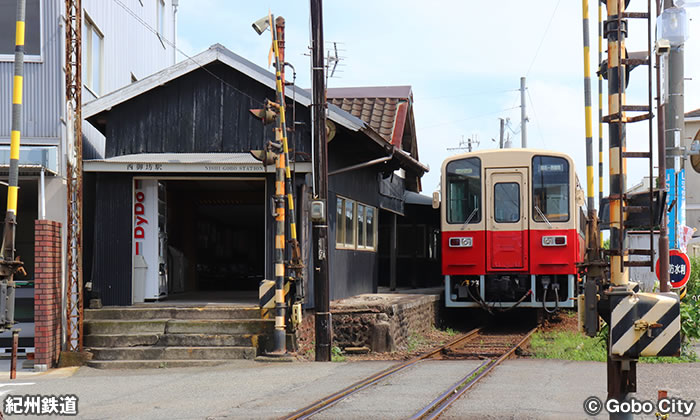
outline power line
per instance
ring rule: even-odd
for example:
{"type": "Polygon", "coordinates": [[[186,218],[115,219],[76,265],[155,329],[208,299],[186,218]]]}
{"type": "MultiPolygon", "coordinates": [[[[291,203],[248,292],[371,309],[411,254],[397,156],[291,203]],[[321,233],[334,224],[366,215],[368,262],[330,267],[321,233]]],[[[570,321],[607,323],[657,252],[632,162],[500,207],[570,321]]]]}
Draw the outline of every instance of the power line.
{"type": "Polygon", "coordinates": [[[508,90],[504,90],[494,91],[486,92],[488,91],[476,92],[470,92],[451,95],[436,96],[434,97],[421,98],[422,101],[433,100],[437,99],[450,98],[458,97],[473,96],[490,95],[518,91],[517,89],[512,89],[508,90]]]}
{"type": "Polygon", "coordinates": [[[526,91],[528,98],[530,102],[535,119],[535,120],[538,130],[540,137],[545,148],[547,148],[546,142],[543,135],[542,136],[542,131],[539,123],[539,119],[537,118],[536,111],[533,100],[532,99],[529,93],[529,91],[526,91]]]}
{"type": "Polygon", "coordinates": [[[562,0],[558,0],[544,33],[533,58],[526,73],[526,78],[529,74],[530,70],[531,70],[538,55],[540,49],[545,39],[552,22],[561,1],[562,0]]]}
{"type": "Polygon", "coordinates": [[[178,52],[194,63],[200,68],[225,85],[231,89],[247,97],[252,101],[260,105],[265,106],[264,102],[260,101],[241,90],[233,86],[200,64],[192,57],[187,54],[178,47],[146,22],[121,1],[119,0],[113,0],[128,13],[138,22],[148,30],[157,36],[162,41],[170,46],[178,52]]]}
{"type": "Polygon", "coordinates": [[[439,126],[457,123],[485,117],[501,113],[510,110],[515,109],[520,107],[517,106],[515,107],[507,108],[505,109],[489,113],[458,120],[440,123],[423,127],[418,127],[418,129],[422,130],[439,126]]]}

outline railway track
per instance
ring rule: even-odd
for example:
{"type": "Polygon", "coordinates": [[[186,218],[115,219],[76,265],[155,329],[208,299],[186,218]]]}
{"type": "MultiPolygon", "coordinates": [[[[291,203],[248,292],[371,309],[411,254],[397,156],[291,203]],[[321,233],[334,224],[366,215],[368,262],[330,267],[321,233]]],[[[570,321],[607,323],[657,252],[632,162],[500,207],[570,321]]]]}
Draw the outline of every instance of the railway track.
{"type": "Polygon", "coordinates": [[[383,380],[396,373],[413,366],[424,360],[431,359],[455,360],[474,359],[483,360],[480,364],[451,386],[421,410],[410,418],[415,419],[433,419],[439,417],[453,403],[504,360],[510,357],[518,348],[524,344],[538,328],[534,328],[525,333],[510,332],[506,333],[489,331],[482,327],[470,331],[449,342],[407,361],[402,362],[359,381],[333,394],[327,396],[283,418],[287,420],[307,419],[331,407],[346,398],[383,380]]]}

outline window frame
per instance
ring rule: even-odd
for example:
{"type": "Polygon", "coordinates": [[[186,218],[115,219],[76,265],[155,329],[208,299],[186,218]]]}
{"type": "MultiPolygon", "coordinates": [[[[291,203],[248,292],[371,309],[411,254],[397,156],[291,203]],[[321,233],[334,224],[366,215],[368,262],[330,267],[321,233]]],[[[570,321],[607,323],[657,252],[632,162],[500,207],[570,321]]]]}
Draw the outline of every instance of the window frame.
{"type": "MultiPolygon", "coordinates": [[[[27,54],[25,51],[24,61],[28,63],[43,63],[44,41],[45,15],[44,17],[44,1],[39,0],[39,54],[27,54]]],[[[14,52],[10,54],[4,54],[0,53],[0,62],[13,62],[15,57],[14,52]]],[[[15,16],[13,13],[12,23],[12,27],[15,28],[15,16]]],[[[26,40],[26,27],[25,25],[25,42],[26,40]]]]}
{"type": "Polygon", "coordinates": [[[340,250],[350,250],[370,252],[376,252],[378,247],[378,208],[337,194],[336,199],[335,247],[340,250]],[[360,240],[363,236],[365,243],[367,238],[367,209],[373,209],[373,218],[372,229],[373,239],[371,246],[366,243],[360,244],[360,240]],[[348,205],[352,205],[353,212],[352,221],[352,243],[348,243],[348,237],[346,211],[348,205]],[[362,216],[363,222],[360,228],[359,217],[360,208],[363,212],[362,216]],[[363,232],[359,232],[361,228],[363,232]]]}
{"type": "Polygon", "coordinates": [[[522,218],[521,188],[521,184],[517,182],[509,181],[503,182],[496,182],[493,186],[493,202],[494,222],[500,224],[519,223],[522,218]],[[515,185],[517,188],[517,192],[516,196],[517,200],[517,216],[518,216],[516,220],[499,220],[497,204],[497,195],[496,188],[500,185],[515,185]]]}
{"type": "MultiPolygon", "coordinates": [[[[460,225],[464,225],[466,220],[458,221],[453,221],[451,218],[451,198],[450,188],[453,182],[450,182],[449,175],[449,169],[450,165],[465,161],[475,161],[478,165],[478,181],[477,183],[479,187],[477,211],[467,225],[481,224],[484,219],[483,217],[484,199],[484,182],[483,167],[481,159],[477,157],[467,157],[469,158],[456,159],[447,163],[445,167],[445,212],[445,219],[447,224],[460,225]]],[[[464,215],[468,218],[469,214],[464,215]]]]}
{"type": "Polygon", "coordinates": [[[100,97],[102,94],[104,79],[104,34],[90,17],[85,12],[83,23],[84,27],[84,31],[83,35],[85,44],[84,53],[85,58],[84,73],[87,76],[83,78],[82,85],[91,93],[96,97],[100,97]],[[93,55],[93,33],[97,35],[100,39],[99,60],[99,89],[95,89],[93,77],[94,75],[93,68],[94,64],[93,55]]]}
{"type": "Polygon", "coordinates": [[[531,183],[530,192],[532,196],[531,211],[531,220],[536,223],[547,223],[547,221],[551,224],[558,223],[567,223],[571,221],[572,215],[572,208],[571,210],[572,199],[575,200],[575,192],[571,190],[573,185],[571,178],[572,165],[567,159],[561,156],[547,155],[533,155],[531,163],[531,183]],[[547,220],[537,220],[541,217],[535,208],[537,195],[535,192],[536,185],[540,185],[536,179],[536,170],[535,161],[539,158],[560,159],[566,166],[566,184],[567,182],[566,195],[567,200],[566,203],[567,218],[554,220],[549,217],[545,207],[545,209],[540,209],[547,218],[547,220]],[[574,193],[574,197],[572,197],[572,192],[574,193]]]}

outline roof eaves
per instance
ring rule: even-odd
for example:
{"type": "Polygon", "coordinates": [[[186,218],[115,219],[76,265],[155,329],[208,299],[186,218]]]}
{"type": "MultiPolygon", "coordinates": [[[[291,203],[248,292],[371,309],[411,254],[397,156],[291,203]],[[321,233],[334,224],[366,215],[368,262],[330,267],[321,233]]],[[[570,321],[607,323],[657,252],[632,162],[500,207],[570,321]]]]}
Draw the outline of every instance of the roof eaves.
{"type": "MultiPolygon", "coordinates": [[[[134,83],[85,104],[82,110],[82,117],[86,119],[107,110],[134,97],[164,84],[185,74],[218,60],[272,89],[276,89],[276,79],[272,73],[236,54],[219,44],[215,44],[205,51],[134,83]]],[[[357,131],[365,126],[363,121],[337,107],[329,106],[329,118],[349,129],[357,131]]],[[[311,105],[311,94],[296,86],[290,86],[285,89],[286,97],[293,99],[302,105],[307,107],[311,105]]]]}

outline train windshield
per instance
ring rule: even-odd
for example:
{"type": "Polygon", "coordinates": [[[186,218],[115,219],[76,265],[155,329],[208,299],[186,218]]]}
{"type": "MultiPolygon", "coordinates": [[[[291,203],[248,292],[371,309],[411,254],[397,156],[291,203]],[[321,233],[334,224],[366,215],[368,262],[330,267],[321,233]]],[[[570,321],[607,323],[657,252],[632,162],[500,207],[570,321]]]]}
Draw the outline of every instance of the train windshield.
{"type": "Polygon", "coordinates": [[[479,223],[481,220],[481,166],[479,158],[466,158],[468,159],[456,160],[448,163],[446,169],[446,196],[447,208],[446,210],[448,223],[479,223]]]}
{"type": "Polygon", "coordinates": [[[533,178],[532,182],[533,194],[533,205],[532,216],[535,221],[540,222],[564,222],[569,220],[569,193],[570,189],[569,170],[569,165],[566,159],[558,157],[546,156],[535,156],[533,159],[533,178]]]}

